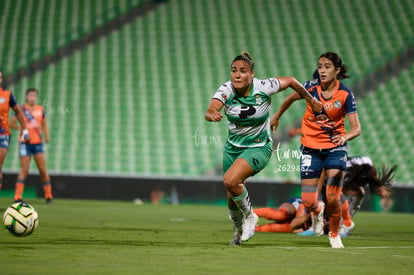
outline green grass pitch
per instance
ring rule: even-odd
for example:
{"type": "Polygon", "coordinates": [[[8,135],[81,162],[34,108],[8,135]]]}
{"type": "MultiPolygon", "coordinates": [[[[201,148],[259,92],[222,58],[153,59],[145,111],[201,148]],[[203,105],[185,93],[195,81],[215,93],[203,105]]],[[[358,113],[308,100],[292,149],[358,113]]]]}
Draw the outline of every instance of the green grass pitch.
{"type": "MultiPolygon", "coordinates": [[[[14,237],[4,229],[0,231],[0,274],[355,274],[414,274],[414,214],[360,212],[355,217],[356,227],[352,236],[342,239],[346,249],[330,249],[327,236],[317,237],[304,237],[283,233],[256,233],[253,239],[239,247],[229,247],[228,243],[232,236],[231,224],[227,217],[227,209],[222,206],[194,205],[153,205],[149,204],[137,205],[130,202],[76,200],[56,199],[51,205],[45,205],[42,199],[27,200],[38,210],[40,224],[32,236],[21,238],[14,237]]],[[[11,202],[9,198],[0,198],[1,214],[11,202]]]]}

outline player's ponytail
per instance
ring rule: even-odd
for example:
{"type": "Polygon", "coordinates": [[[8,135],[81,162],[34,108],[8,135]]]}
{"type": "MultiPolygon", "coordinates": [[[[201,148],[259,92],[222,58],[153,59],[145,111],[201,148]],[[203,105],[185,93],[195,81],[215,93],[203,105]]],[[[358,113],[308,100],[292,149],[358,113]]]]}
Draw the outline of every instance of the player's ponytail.
{"type": "Polygon", "coordinates": [[[393,183],[394,173],[397,168],[397,165],[393,165],[391,168],[387,167],[383,162],[382,167],[382,171],[377,171],[376,175],[374,175],[375,180],[371,181],[369,181],[369,188],[371,192],[372,193],[376,193],[375,192],[378,188],[383,186],[384,187],[388,190],[390,190],[392,186],[393,183]]]}
{"type": "Polygon", "coordinates": [[[349,168],[348,166],[344,181],[344,185],[355,185],[363,187],[368,186],[372,194],[375,194],[379,187],[384,187],[390,191],[393,183],[393,179],[396,168],[397,170],[397,165],[395,165],[390,168],[383,164],[382,167],[382,171],[378,171],[374,165],[365,164],[361,165],[357,164],[352,164],[349,168]]]}
{"type": "Polygon", "coordinates": [[[339,80],[351,77],[347,74],[348,68],[348,66],[344,64],[341,64],[340,69],[340,71],[338,75],[337,76],[337,77],[339,80]]]}
{"type": "Polygon", "coordinates": [[[251,70],[253,71],[254,69],[254,62],[251,56],[248,52],[242,52],[241,54],[237,56],[233,59],[232,64],[236,61],[241,60],[246,61],[249,65],[251,70]]]}
{"type": "Polygon", "coordinates": [[[337,76],[337,79],[341,80],[351,77],[347,74],[348,68],[348,66],[342,63],[342,59],[341,58],[337,53],[331,52],[326,52],[319,57],[319,59],[323,57],[328,59],[332,61],[335,67],[336,68],[340,68],[340,71],[337,76]]]}

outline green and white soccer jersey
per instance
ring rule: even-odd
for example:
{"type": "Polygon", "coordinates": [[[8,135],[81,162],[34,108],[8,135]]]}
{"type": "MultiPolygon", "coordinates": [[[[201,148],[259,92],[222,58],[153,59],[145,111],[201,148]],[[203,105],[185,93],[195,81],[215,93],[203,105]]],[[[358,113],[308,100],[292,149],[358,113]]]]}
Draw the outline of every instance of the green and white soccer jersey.
{"type": "Polygon", "coordinates": [[[221,101],[225,105],[224,112],[227,118],[229,131],[228,142],[237,147],[257,147],[265,145],[271,139],[270,130],[269,110],[271,103],[271,96],[280,91],[280,82],[275,78],[271,78],[264,80],[254,78],[249,95],[245,97],[237,96],[230,80],[218,88],[213,97],[221,101]]]}

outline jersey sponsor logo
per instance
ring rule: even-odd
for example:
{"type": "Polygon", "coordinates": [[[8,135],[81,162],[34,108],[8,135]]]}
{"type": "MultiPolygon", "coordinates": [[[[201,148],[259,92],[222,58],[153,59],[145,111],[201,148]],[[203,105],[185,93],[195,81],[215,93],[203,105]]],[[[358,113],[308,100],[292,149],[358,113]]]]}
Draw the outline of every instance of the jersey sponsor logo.
{"type": "Polygon", "coordinates": [[[335,108],[341,108],[342,106],[341,101],[340,100],[336,100],[333,105],[334,105],[335,108]]]}
{"type": "Polygon", "coordinates": [[[327,111],[329,111],[333,109],[333,104],[330,102],[326,102],[324,105],[324,109],[327,111]]]}
{"type": "Polygon", "coordinates": [[[328,129],[334,127],[335,123],[334,121],[330,121],[329,117],[328,116],[324,114],[321,114],[315,117],[310,116],[309,115],[308,120],[316,123],[322,127],[328,129]]]}
{"type": "Polygon", "coordinates": [[[270,87],[273,88],[275,84],[276,86],[277,84],[277,80],[274,78],[269,78],[265,80],[261,80],[261,85],[264,86],[266,85],[266,81],[268,81],[270,83],[270,87]]]}
{"type": "Polygon", "coordinates": [[[297,209],[298,211],[301,202],[297,201],[293,201],[295,202],[292,202],[292,204],[296,211],[297,209]]]}
{"type": "Polygon", "coordinates": [[[276,78],[270,78],[269,80],[271,84],[272,89],[273,87],[273,86],[278,84],[278,80],[277,82],[276,78]]]}
{"type": "Polygon", "coordinates": [[[239,118],[244,119],[250,116],[255,114],[256,113],[256,109],[254,107],[250,106],[241,106],[239,116],[239,118]]]}
{"type": "Polygon", "coordinates": [[[306,154],[302,155],[301,162],[301,166],[304,167],[310,167],[311,165],[312,158],[311,155],[304,155],[306,154]]]}
{"type": "Polygon", "coordinates": [[[257,105],[261,105],[263,102],[263,100],[260,95],[256,95],[255,97],[256,103],[257,105]]]}

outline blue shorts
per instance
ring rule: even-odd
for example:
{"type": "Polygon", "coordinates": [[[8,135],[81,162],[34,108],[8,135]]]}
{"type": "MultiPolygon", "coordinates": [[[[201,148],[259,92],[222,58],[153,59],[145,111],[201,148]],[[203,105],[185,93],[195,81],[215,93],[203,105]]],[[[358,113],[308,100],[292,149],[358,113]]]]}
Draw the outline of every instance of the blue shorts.
{"type": "Polygon", "coordinates": [[[301,145],[301,179],[310,179],[319,178],[323,169],[329,170],[330,169],[338,169],[342,171],[346,171],[346,164],[348,155],[347,150],[347,145],[328,149],[312,149],[301,145]]]}
{"type": "Polygon", "coordinates": [[[35,155],[40,153],[44,153],[44,147],[43,143],[36,144],[20,143],[19,144],[19,155],[20,157],[27,156],[35,155]]]}
{"type": "Polygon", "coordinates": [[[10,136],[8,135],[1,135],[0,138],[0,147],[3,148],[7,149],[8,150],[10,142],[10,136]]]}

